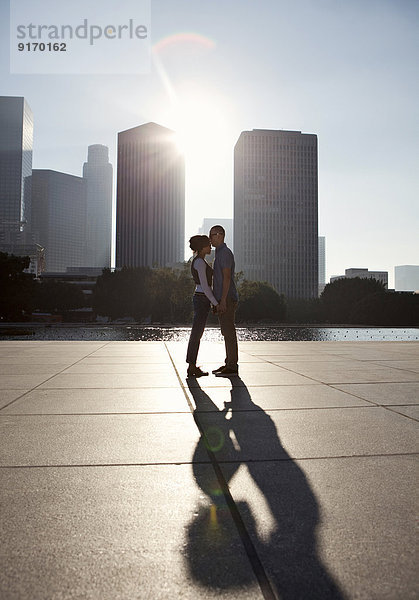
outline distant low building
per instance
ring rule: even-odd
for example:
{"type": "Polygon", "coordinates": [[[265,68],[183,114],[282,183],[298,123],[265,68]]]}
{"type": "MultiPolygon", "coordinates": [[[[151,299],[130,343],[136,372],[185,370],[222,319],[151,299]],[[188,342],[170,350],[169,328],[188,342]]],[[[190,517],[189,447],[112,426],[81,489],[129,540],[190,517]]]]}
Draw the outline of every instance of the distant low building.
{"type": "Polygon", "coordinates": [[[331,283],[339,279],[348,278],[355,278],[357,277],[362,278],[366,278],[375,279],[381,282],[388,289],[388,272],[384,271],[370,271],[366,268],[350,268],[345,270],[345,275],[340,275],[334,276],[330,278],[330,283],[331,283]]]}
{"type": "Polygon", "coordinates": [[[400,266],[395,266],[395,291],[412,291],[419,292],[419,265],[402,265],[400,266]]]}

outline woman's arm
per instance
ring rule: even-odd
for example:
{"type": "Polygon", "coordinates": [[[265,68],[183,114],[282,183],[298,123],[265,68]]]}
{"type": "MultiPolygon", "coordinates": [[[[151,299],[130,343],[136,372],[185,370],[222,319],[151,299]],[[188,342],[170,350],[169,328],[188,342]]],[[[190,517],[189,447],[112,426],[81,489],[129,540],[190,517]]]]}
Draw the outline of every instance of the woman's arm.
{"type": "Polygon", "coordinates": [[[206,262],[202,259],[197,259],[195,262],[195,267],[198,273],[201,287],[203,291],[213,306],[217,306],[218,302],[215,298],[209,285],[208,284],[206,274],[206,262]]]}

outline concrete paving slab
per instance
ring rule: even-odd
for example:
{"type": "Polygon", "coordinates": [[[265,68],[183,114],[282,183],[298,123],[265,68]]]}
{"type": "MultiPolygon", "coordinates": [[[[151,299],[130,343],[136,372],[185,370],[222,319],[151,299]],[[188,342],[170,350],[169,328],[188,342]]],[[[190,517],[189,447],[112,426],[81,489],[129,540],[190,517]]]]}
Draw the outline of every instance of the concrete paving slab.
{"type": "Polygon", "coordinates": [[[105,356],[101,356],[91,355],[81,360],[78,364],[81,365],[119,365],[121,364],[126,365],[135,364],[139,365],[158,364],[172,364],[167,353],[165,354],[161,353],[148,355],[137,353],[137,354],[126,356],[117,356],[113,355],[105,356]]]}
{"type": "Polygon", "coordinates": [[[408,404],[414,404],[418,403],[419,397],[419,382],[401,382],[399,383],[372,383],[364,384],[360,383],[348,384],[337,384],[332,387],[349,393],[360,398],[383,405],[408,404]]]}
{"type": "MultiPolygon", "coordinates": [[[[242,410],[273,410],[296,409],[334,408],[356,406],[370,406],[370,403],[325,385],[317,384],[318,385],[278,386],[270,386],[254,387],[250,389],[253,405],[249,405],[242,410]]],[[[222,410],[225,402],[231,402],[231,390],[224,388],[215,388],[205,385],[202,377],[198,382],[203,392],[201,396],[209,395],[212,402],[207,406],[202,397],[198,403],[197,410],[209,411],[222,410]],[[213,403],[217,406],[215,410],[213,403]]],[[[236,387],[234,394],[240,402],[245,399],[249,392],[246,388],[236,387]]],[[[199,388],[195,391],[199,398],[199,388]]]]}
{"type": "Polygon", "coordinates": [[[0,416],[0,435],[4,447],[0,459],[0,466],[131,464],[158,463],[183,463],[191,461],[194,450],[199,434],[191,415],[179,414],[86,415],[80,416],[56,415],[18,416],[2,414],[0,416]]]}
{"type": "Polygon", "coordinates": [[[388,382],[401,382],[405,381],[410,382],[419,381],[419,373],[415,373],[411,371],[396,369],[389,367],[379,366],[373,363],[349,361],[343,363],[287,363],[287,369],[304,376],[309,377],[321,382],[334,384],[339,383],[388,382]]]}
{"type": "MultiPolygon", "coordinates": [[[[189,413],[190,411],[183,392],[179,389],[158,388],[118,389],[37,389],[28,393],[5,409],[2,414],[83,414],[114,413],[161,413],[182,412],[189,413]]],[[[22,395],[21,390],[10,396],[9,401],[22,395]]]]}
{"type": "Polygon", "coordinates": [[[18,398],[23,394],[25,393],[25,390],[14,390],[10,389],[8,390],[0,390],[0,410],[11,402],[18,398]]]}
{"type": "MultiPolygon", "coordinates": [[[[1,469],[2,532],[3,550],[0,577],[0,596],[5,599],[54,600],[58,598],[97,598],[103,600],[122,598],[154,599],[183,598],[190,600],[220,598],[253,600],[263,598],[231,517],[226,509],[211,510],[209,498],[197,487],[190,465],[146,466],[148,467],[1,469]]],[[[195,466],[201,480],[212,476],[212,466],[195,466]]]]}
{"type": "MultiPolygon", "coordinates": [[[[408,599],[413,600],[417,598],[416,542],[414,521],[417,510],[417,500],[412,493],[411,483],[417,475],[417,462],[413,456],[383,457],[252,463],[242,465],[230,482],[232,494],[269,577],[280,598],[335,599],[343,598],[368,600],[375,598],[382,600],[408,599]]],[[[229,465],[221,465],[228,478],[229,465]]]]}
{"type": "MultiPolygon", "coordinates": [[[[280,598],[293,598],[306,589],[310,600],[355,600],[417,598],[410,549],[412,531],[413,461],[417,461],[417,423],[411,416],[417,412],[419,380],[386,384],[388,371],[408,372],[397,365],[387,368],[387,361],[409,362],[418,356],[419,344],[312,342],[240,342],[240,378],[201,378],[185,390],[207,435],[201,439],[175,370],[166,369],[173,361],[185,387],[185,343],[111,342],[92,344],[81,342],[18,342],[0,346],[0,358],[12,358],[11,365],[55,363],[54,389],[49,382],[29,391],[11,387],[5,394],[12,404],[0,410],[0,479],[0,497],[7,508],[0,533],[9,546],[1,558],[7,569],[0,571],[0,596],[5,588],[21,600],[87,598],[261,598],[251,566],[238,543],[239,514],[256,548],[252,565],[258,556],[280,598]],[[289,369],[293,363],[325,373],[328,368],[361,374],[359,379],[329,385],[289,369]],[[232,514],[236,517],[234,528],[205,446],[211,447],[233,492],[232,514]],[[378,383],[364,383],[362,375],[373,373],[381,378],[378,383]],[[284,384],[284,374],[296,378],[291,385],[284,384]],[[71,372],[60,373],[63,363],[71,372]]],[[[200,355],[209,365],[224,361],[223,343],[202,343],[200,355]]]]}
{"type": "Polygon", "coordinates": [[[173,374],[173,368],[172,364],[168,362],[164,363],[147,363],[146,368],[142,363],[128,364],[121,363],[117,364],[87,364],[84,362],[80,362],[68,368],[63,372],[66,374],[111,374],[144,374],[145,369],[148,374],[155,374],[159,378],[161,373],[163,375],[173,374]]]}
{"type": "Polygon", "coordinates": [[[419,421],[419,405],[416,405],[412,406],[396,406],[388,407],[391,411],[399,413],[411,418],[419,421]]]}
{"type": "Polygon", "coordinates": [[[53,365],[45,364],[36,364],[31,363],[27,364],[0,364],[0,378],[4,375],[39,375],[52,376],[58,372],[67,368],[69,364],[60,362],[53,365]]]}
{"type": "Polygon", "coordinates": [[[0,388],[3,390],[25,390],[32,389],[38,386],[49,379],[50,375],[35,375],[37,374],[27,375],[22,374],[20,375],[1,375],[0,384],[0,388]]]}
{"type": "Polygon", "coordinates": [[[408,359],[404,360],[376,360],[375,364],[398,369],[407,370],[419,373],[419,360],[413,360],[408,359]]]}
{"type": "MultiPolygon", "coordinates": [[[[373,406],[360,408],[342,408],[318,410],[278,411],[253,410],[248,412],[237,411],[227,412],[200,412],[198,418],[204,430],[211,430],[222,445],[229,437],[234,441],[224,446],[216,454],[218,460],[276,460],[285,458],[283,447],[292,458],[323,457],[414,453],[419,451],[416,422],[382,408],[373,406]]],[[[246,403],[240,401],[241,410],[246,403]]]]}
{"type": "Polygon", "coordinates": [[[160,387],[175,387],[179,384],[175,372],[156,374],[145,372],[137,374],[76,374],[60,374],[48,380],[40,387],[44,389],[59,389],[104,388],[134,388],[159,386],[160,387]]]}

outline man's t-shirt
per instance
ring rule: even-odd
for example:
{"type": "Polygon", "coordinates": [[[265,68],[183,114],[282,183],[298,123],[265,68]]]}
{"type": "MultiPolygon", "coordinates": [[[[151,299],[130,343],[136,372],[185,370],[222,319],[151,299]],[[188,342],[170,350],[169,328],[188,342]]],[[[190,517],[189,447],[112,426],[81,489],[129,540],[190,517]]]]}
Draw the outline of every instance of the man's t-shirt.
{"type": "Polygon", "coordinates": [[[228,297],[235,301],[239,300],[234,280],[235,265],[234,256],[230,249],[224,243],[215,249],[215,253],[213,283],[213,290],[215,298],[220,301],[222,296],[223,278],[223,269],[227,268],[231,269],[231,279],[228,293],[228,297]]]}

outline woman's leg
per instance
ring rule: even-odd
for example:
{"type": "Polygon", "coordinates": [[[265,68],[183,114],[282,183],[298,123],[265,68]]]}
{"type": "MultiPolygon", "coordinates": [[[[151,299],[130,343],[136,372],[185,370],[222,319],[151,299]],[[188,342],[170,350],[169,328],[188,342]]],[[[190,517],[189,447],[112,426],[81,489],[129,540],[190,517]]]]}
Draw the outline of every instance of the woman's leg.
{"type": "Polygon", "coordinates": [[[210,301],[204,296],[194,295],[193,299],[194,313],[192,328],[189,341],[187,353],[186,362],[192,365],[196,365],[197,357],[201,338],[204,331],[210,308],[210,301]]]}

